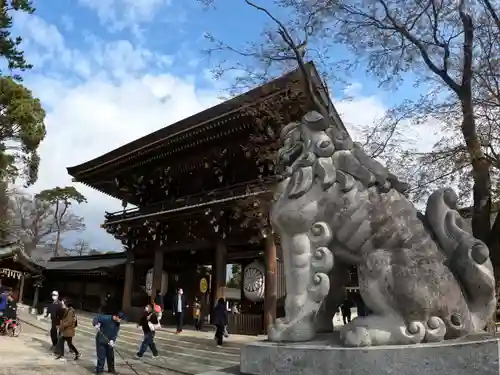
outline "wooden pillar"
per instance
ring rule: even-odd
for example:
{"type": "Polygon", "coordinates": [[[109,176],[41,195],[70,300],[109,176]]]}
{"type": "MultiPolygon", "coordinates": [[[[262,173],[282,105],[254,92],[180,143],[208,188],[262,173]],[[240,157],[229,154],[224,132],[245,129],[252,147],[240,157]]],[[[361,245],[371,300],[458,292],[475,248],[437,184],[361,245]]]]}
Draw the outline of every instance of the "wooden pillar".
{"type": "Polygon", "coordinates": [[[79,306],[80,310],[83,310],[84,305],[84,301],[86,289],[86,283],[85,281],[81,281],[80,284],[79,301],[79,306]]]}
{"type": "Polygon", "coordinates": [[[20,303],[20,305],[23,301],[24,287],[25,281],[25,277],[24,272],[19,281],[18,292],[18,303],[20,303]]]}
{"type": "Polygon", "coordinates": [[[212,272],[212,307],[216,307],[215,306],[219,298],[224,297],[225,291],[226,281],[226,277],[227,257],[225,244],[221,241],[219,241],[216,246],[214,257],[213,267],[212,272]]]}
{"type": "Polygon", "coordinates": [[[274,237],[271,233],[264,240],[265,249],[264,253],[265,269],[265,284],[264,307],[264,327],[266,331],[270,324],[274,324],[276,319],[277,303],[277,267],[276,246],[274,241],[274,237]]]}
{"type": "Polygon", "coordinates": [[[36,284],[34,295],[32,308],[35,309],[37,308],[39,297],[39,293],[40,287],[37,285],[36,284]]]}
{"type": "Polygon", "coordinates": [[[154,256],[153,275],[153,279],[151,295],[151,302],[154,302],[156,295],[156,290],[161,290],[162,277],[163,271],[163,250],[161,246],[156,246],[154,256]]]}
{"type": "Polygon", "coordinates": [[[123,312],[130,311],[131,305],[132,294],[134,275],[134,257],[132,249],[127,249],[127,261],[125,267],[125,276],[123,292],[122,305],[123,312]]]}

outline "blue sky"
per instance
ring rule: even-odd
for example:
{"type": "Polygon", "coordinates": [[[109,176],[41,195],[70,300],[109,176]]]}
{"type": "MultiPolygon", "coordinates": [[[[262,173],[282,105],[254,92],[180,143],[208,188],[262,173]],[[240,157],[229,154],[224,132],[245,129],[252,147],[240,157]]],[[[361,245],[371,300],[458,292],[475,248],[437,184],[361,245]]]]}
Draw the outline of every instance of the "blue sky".
{"type": "MultiPolygon", "coordinates": [[[[121,145],[218,103],[223,83],[214,81],[209,69],[217,60],[208,61],[200,52],[208,46],[203,33],[209,32],[233,45],[240,45],[248,40],[255,40],[266,21],[265,17],[238,0],[219,0],[217,8],[207,11],[194,0],[73,0],[43,1],[39,0],[34,2],[37,10],[34,15],[16,15],[14,32],[24,38],[24,47],[28,60],[36,67],[25,75],[25,83],[42,101],[47,111],[48,135],[41,148],[42,161],[39,180],[30,191],[72,184],[64,168],[86,161],[121,145]]],[[[378,89],[376,83],[363,72],[355,72],[349,87],[344,87],[353,98],[348,103],[337,99],[336,106],[349,127],[367,125],[383,114],[388,105],[391,95],[378,89]]],[[[77,187],[88,199],[89,203],[75,209],[76,213],[84,216],[88,228],[85,233],[66,236],[65,244],[70,245],[77,238],[84,238],[94,247],[104,250],[121,248],[120,244],[98,226],[103,222],[104,211],[117,211],[121,203],[77,183],[77,187]]],[[[342,54],[344,50],[332,50],[331,54],[342,54]]],[[[413,93],[403,86],[407,96],[413,93]]],[[[340,92],[335,97],[342,97],[340,92]]]]}

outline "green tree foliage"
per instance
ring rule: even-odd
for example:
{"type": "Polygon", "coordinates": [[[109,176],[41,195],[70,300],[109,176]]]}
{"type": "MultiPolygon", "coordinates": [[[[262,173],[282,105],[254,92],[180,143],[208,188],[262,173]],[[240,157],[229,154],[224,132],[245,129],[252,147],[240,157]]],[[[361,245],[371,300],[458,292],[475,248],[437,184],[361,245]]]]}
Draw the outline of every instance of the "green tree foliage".
{"type": "MultiPolygon", "coordinates": [[[[25,12],[31,14],[35,11],[31,0],[0,0],[0,54],[7,62],[7,66],[9,71],[19,70],[23,71],[31,68],[32,66],[25,61],[24,52],[20,49],[20,45],[22,42],[22,38],[12,36],[11,31],[13,23],[12,16],[13,12],[25,12]]],[[[16,75],[14,78],[19,79],[22,77],[16,75]]],[[[4,75],[1,69],[0,74],[4,75]]]]}
{"type": "Polygon", "coordinates": [[[56,237],[54,247],[54,256],[62,255],[60,252],[61,234],[64,232],[76,230],[82,230],[86,227],[83,222],[83,218],[73,215],[70,209],[73,203],[81,204],[87,202],[86,198],[72,186],[68,186],[64,187],[58,187],[51,189],[44,190],[35,195],[35,199],[48,203],[53,207],[53,223],[55,227],[55,231],[56,237]]]}
{"type": "Polygon", "coordinates": [[[44,123],[45,113],[38,99],[33,98],[31,91],[27,89],[10,77],[0,77],[0,151],[3,179],[21,177],[25,180],[27,185],[33,184],[37,179],[40,159],[37,151],[41,141],[45,138],[46,132],[44,123]]]}
{"type": "Polygon", "coordinates": [[[7,190],[9,181],[19,177],[23,178],[28,186],[32,184],[37,180],[40,159],[37,152],[39,145],[46,135],[46,131],[44,123],[45,113],[38,99],[33,98],[31,91],[20,84],[21,78],[20,73],[33,67],[25,61],[24,52],[20,49],[21,37],[16,37],[11,34],[13,22],[12,16],[14,12],[22,12],[31,13],[35,11],[30,0],[0,0],[0,7],[0,237],[4,238],[8,235],[9,222],[7,217],[9,200],[7,196],[7,190]],[[8,69],[1,69],[2,65],[8,69]]]}

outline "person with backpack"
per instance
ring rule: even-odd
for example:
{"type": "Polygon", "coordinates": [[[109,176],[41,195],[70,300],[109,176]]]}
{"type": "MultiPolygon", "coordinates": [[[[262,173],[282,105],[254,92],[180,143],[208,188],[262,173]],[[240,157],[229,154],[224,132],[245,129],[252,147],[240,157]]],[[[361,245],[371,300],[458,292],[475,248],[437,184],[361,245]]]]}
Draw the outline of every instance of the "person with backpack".
{"type": "Polygon", "coordinates": [[[153,355],[153,358],[157,358],[159,355],[154,341],[155,335],[155,329],[158,324],[158,318],[156,314],[151,305],[147,305],[144,310],[144,312],[140,320],[139,325],[142,329],[144,334],[144,338],[136,355],[137,358],[142,358],[144,354],[148,347],[149,347],[153,355]]]}
{"type": "Polygon", "coordinates": [[[73,344],[73,338],[76,332],[77,322],[76,312],[71,301],[68,299],[64,299],[61,303],[62,313],[62,317],[61,321],[59,325],[59,339],[56,348],[56,359],[64,359],[64,350],[65,344],[66,342],[71,353],[75,355],[74,359],[77,360],[80,358],[80,353],[73,344]]]}

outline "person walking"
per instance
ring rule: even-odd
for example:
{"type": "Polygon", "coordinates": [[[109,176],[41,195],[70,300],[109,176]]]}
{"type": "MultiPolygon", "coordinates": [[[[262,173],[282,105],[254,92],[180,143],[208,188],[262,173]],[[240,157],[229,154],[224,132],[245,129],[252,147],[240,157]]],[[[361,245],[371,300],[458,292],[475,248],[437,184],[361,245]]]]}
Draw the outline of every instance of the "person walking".
{"type": "Polygon", "coordinates": [[[224,298],[219,298],[218,302],[214,309],[213,314],[213,323],[216,327],[216,332],[215,337],[217,341],[217,346],[218,348],[222,347],[223,343],[223,338],[225,334],[226,330],[225,328],[228,323],[228,319],[226,305],[224,298]]]}
{"type": "Polygon", "coordinates": [[[0,295],[0,314],[3,316],[6,309],[7,309],[8,303],[8,298],[10,294],[10,288],[2,288],[2,291],[0,295]]]}
{"type": "Polygon", "coordinates": [[[144,337],[139,349],[136,355],[137,358],[142,358],[144,354],[148,347],[149,347],[153,355],[153,358],[158,358],[158,351],[156,345],[154,341],[155,335],[155,328],[158,324],[158,320],[157,316],[153,310],[151,305],[147,305],[139,323],[144,333],[144,337]]]}
{"type": "Polygon", "coordinates": [[[195,297],[193,305],[193,316],[194,326],[196,330],[197,331],[201,331],[201,304],[198,299],[199,298],[195,297]]]}
{"type": "Polygon", "coordinates": [[[56,359],[64,359],[64,351],[65,343],[67,343],[70,352],[75,355],[74,359],[77,360],[80,358],[80,353],[73,344],[73,338],[76,332],[77,322],[76,312],[71,301],[68,299],[64,299],[61,303],[62,313],[62,318],[59,327],[59,340],[57,344],[56,351],[56,359]]]}
{"type": "Polygon", "coordinates": [[[115,365],[114,346],[116,342],[120,328],[120,322],[124,319],[124,315],[122,312],[118,312],[111,315],[102,315],[94,317],[93,322],[93,327],[97,330],[96,339],[96,351],[97,361],[95,373],[100,374],[104,372],[104,367],[107,362],[108,373],[116,374],[115,365]]]}
{"type": "Polygon", "coordinates": [[[175,317],[177,329],[176,334],[180,334],[183,330],[183,317],[185,310],[188,306],[186,304],[186,299],[184,295],[183,294],[183,289],[179,288],[173,302],[173,314],[175,317]]]}
{"type": "Polygon", "coordinates": [[[351,319],[351,302],[350,300],[346,298],[341,306],[341,312],[343,320],[344,325],[350,323],[351,319]]]}
{"type": "Polygon", "coordinates": [[[52,351],[55,352],[59,338],[58,329],[62,316],[62,312],[61,303],[59,299],[59,294],[56,290],[51,293],[52,303],[48,305],[45,317],[46,319],[50,314],[51,325],[50,332],[50,336],[52,344],[52,351]]]}
{"type": "Polygon", "coordinates": [[[111,314],[115,311],[112,305],[112,297],[111,293],[108,292],[105,297],[104,300],[104,302],[101,308],[101,313],[104,314],[111,314]]]}

